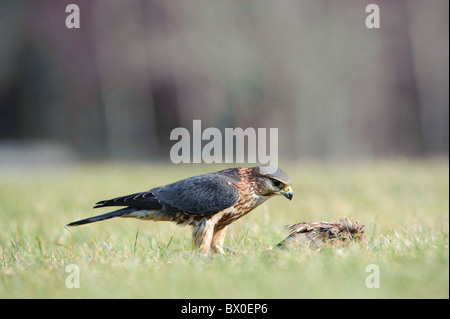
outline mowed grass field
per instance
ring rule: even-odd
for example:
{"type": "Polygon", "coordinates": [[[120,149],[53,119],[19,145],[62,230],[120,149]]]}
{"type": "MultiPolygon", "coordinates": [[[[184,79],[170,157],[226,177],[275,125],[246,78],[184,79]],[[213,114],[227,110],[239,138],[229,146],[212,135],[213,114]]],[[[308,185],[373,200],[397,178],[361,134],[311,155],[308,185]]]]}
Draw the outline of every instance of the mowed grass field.
{"type": "Polygon", "coordinates": [[[293,180],[294,198],[291,202],[280,196],[272,199],[230,226],[225,243],[229,254],[203,257],[191,250],[191,230],[162,222],[158,223],[119,218],[72,228],[64,228],[69,222],[109,211],[105,209],[91,209],[97,201],[144,190],[194,175],[213,171],[226,167],[210,165],[85,164],[66,169],[16,169],[0,167],[0,298],[449,298],[449,166],[447,158],[426,160],[388,160],[384,161],[323,164],[310,162],[279,164],[293,180]],[[319,251],[304,248],[294,251],[270,251],[272,247],[286,237],[287,233],[283,226],[304,221],[333,221],[340,216],[346,216],[367,225],[368,248],[356,244],[344,249],[329,248],[319,251]],[[366,272],[368,265],[376,265],[379,271],[379,288],[369,288],[366,284],[373,272],[366,272]],[[66,272],[67,265],[76,265],[79,271],[79,288],[67,288],[72,272],[66,272]]]}

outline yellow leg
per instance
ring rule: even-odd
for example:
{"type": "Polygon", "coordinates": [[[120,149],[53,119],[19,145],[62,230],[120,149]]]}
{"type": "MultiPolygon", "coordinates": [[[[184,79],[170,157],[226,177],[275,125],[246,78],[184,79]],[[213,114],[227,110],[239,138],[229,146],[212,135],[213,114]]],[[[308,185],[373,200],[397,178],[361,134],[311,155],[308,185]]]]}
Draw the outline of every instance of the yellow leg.
{"type": "Polygon", "coordinates": [[[211,219],[203,219],[200,223],[194,226],[193,233],[193,246],[199,250],[202,254],[207,255],[209,251],[211,245],[211,241],[213,236],[214,227],[213,223],[211,219]]]}
{"type": "Polygon", "coordinates": [[[214,252],[222,254],[224,254],[223,246],[224,240],[227,230],[228,226],[226,226],[220,229],[214,229],[214,233],[212,237],[211,246],[214,252]]]}

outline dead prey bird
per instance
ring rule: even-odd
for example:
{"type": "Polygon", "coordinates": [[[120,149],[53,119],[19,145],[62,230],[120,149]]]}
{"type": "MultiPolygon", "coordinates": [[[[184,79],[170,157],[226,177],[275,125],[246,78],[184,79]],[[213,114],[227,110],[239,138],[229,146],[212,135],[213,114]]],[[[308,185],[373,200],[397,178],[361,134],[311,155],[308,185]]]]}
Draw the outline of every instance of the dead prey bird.
{"type": "Polygon", "coordinates": [[[275,247],[283,249],[287,247],[291,248],[304,247],[308,247],[320,249],[325,245],[336,247],[344,247],[353,241],[359,242],[366,246],[365,225],[360,225],[358,221],[352,221],[345,217],[341,217],[337,221],[327,222],[303,222],[284,227],[292,232],[282,241],[275,247]]]}

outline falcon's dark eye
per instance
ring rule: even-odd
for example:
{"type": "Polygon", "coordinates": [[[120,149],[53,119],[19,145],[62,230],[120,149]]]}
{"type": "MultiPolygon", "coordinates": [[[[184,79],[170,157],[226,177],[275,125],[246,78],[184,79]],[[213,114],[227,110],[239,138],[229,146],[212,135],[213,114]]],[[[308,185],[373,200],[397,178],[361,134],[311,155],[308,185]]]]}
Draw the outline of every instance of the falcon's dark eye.
{"type": "Polygon", "coordinates": [[[273,180],[273,185],[276,187],[280,188],[284,187],[284,184],[281,182],[277,180],[273,180]]]}

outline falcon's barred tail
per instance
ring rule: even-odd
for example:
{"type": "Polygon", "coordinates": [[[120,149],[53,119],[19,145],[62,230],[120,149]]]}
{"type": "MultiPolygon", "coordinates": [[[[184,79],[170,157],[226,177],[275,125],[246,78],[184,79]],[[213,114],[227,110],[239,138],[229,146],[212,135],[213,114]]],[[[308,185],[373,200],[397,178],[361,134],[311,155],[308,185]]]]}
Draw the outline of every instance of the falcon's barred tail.
{"type": "Polygon", "coordinates": [[[90,223],[104,220],[117,217],[124,217],[129,214],[137,210],[134,208],[128,207],[126,208],[120,209],[115,211],[100,215],[95,216],[81,220],[70,223],[65,226],[76,226],[90,223]]]}
{"type": "Polygon", "coordinates": [[[159,221],[169,221],[174,222],[178,225],[183,226],[190,225],[195,222],[195,216],[191,216],[180,212],[167,212],[160,210],[152,210],[144,209],[133,207],[127,207],[115,211],[81,220],[70,223],[65,226],[77,226],[90,223],[104,220],[117,217],[126,218],[135,218],[144,220],[159,221]]]}

